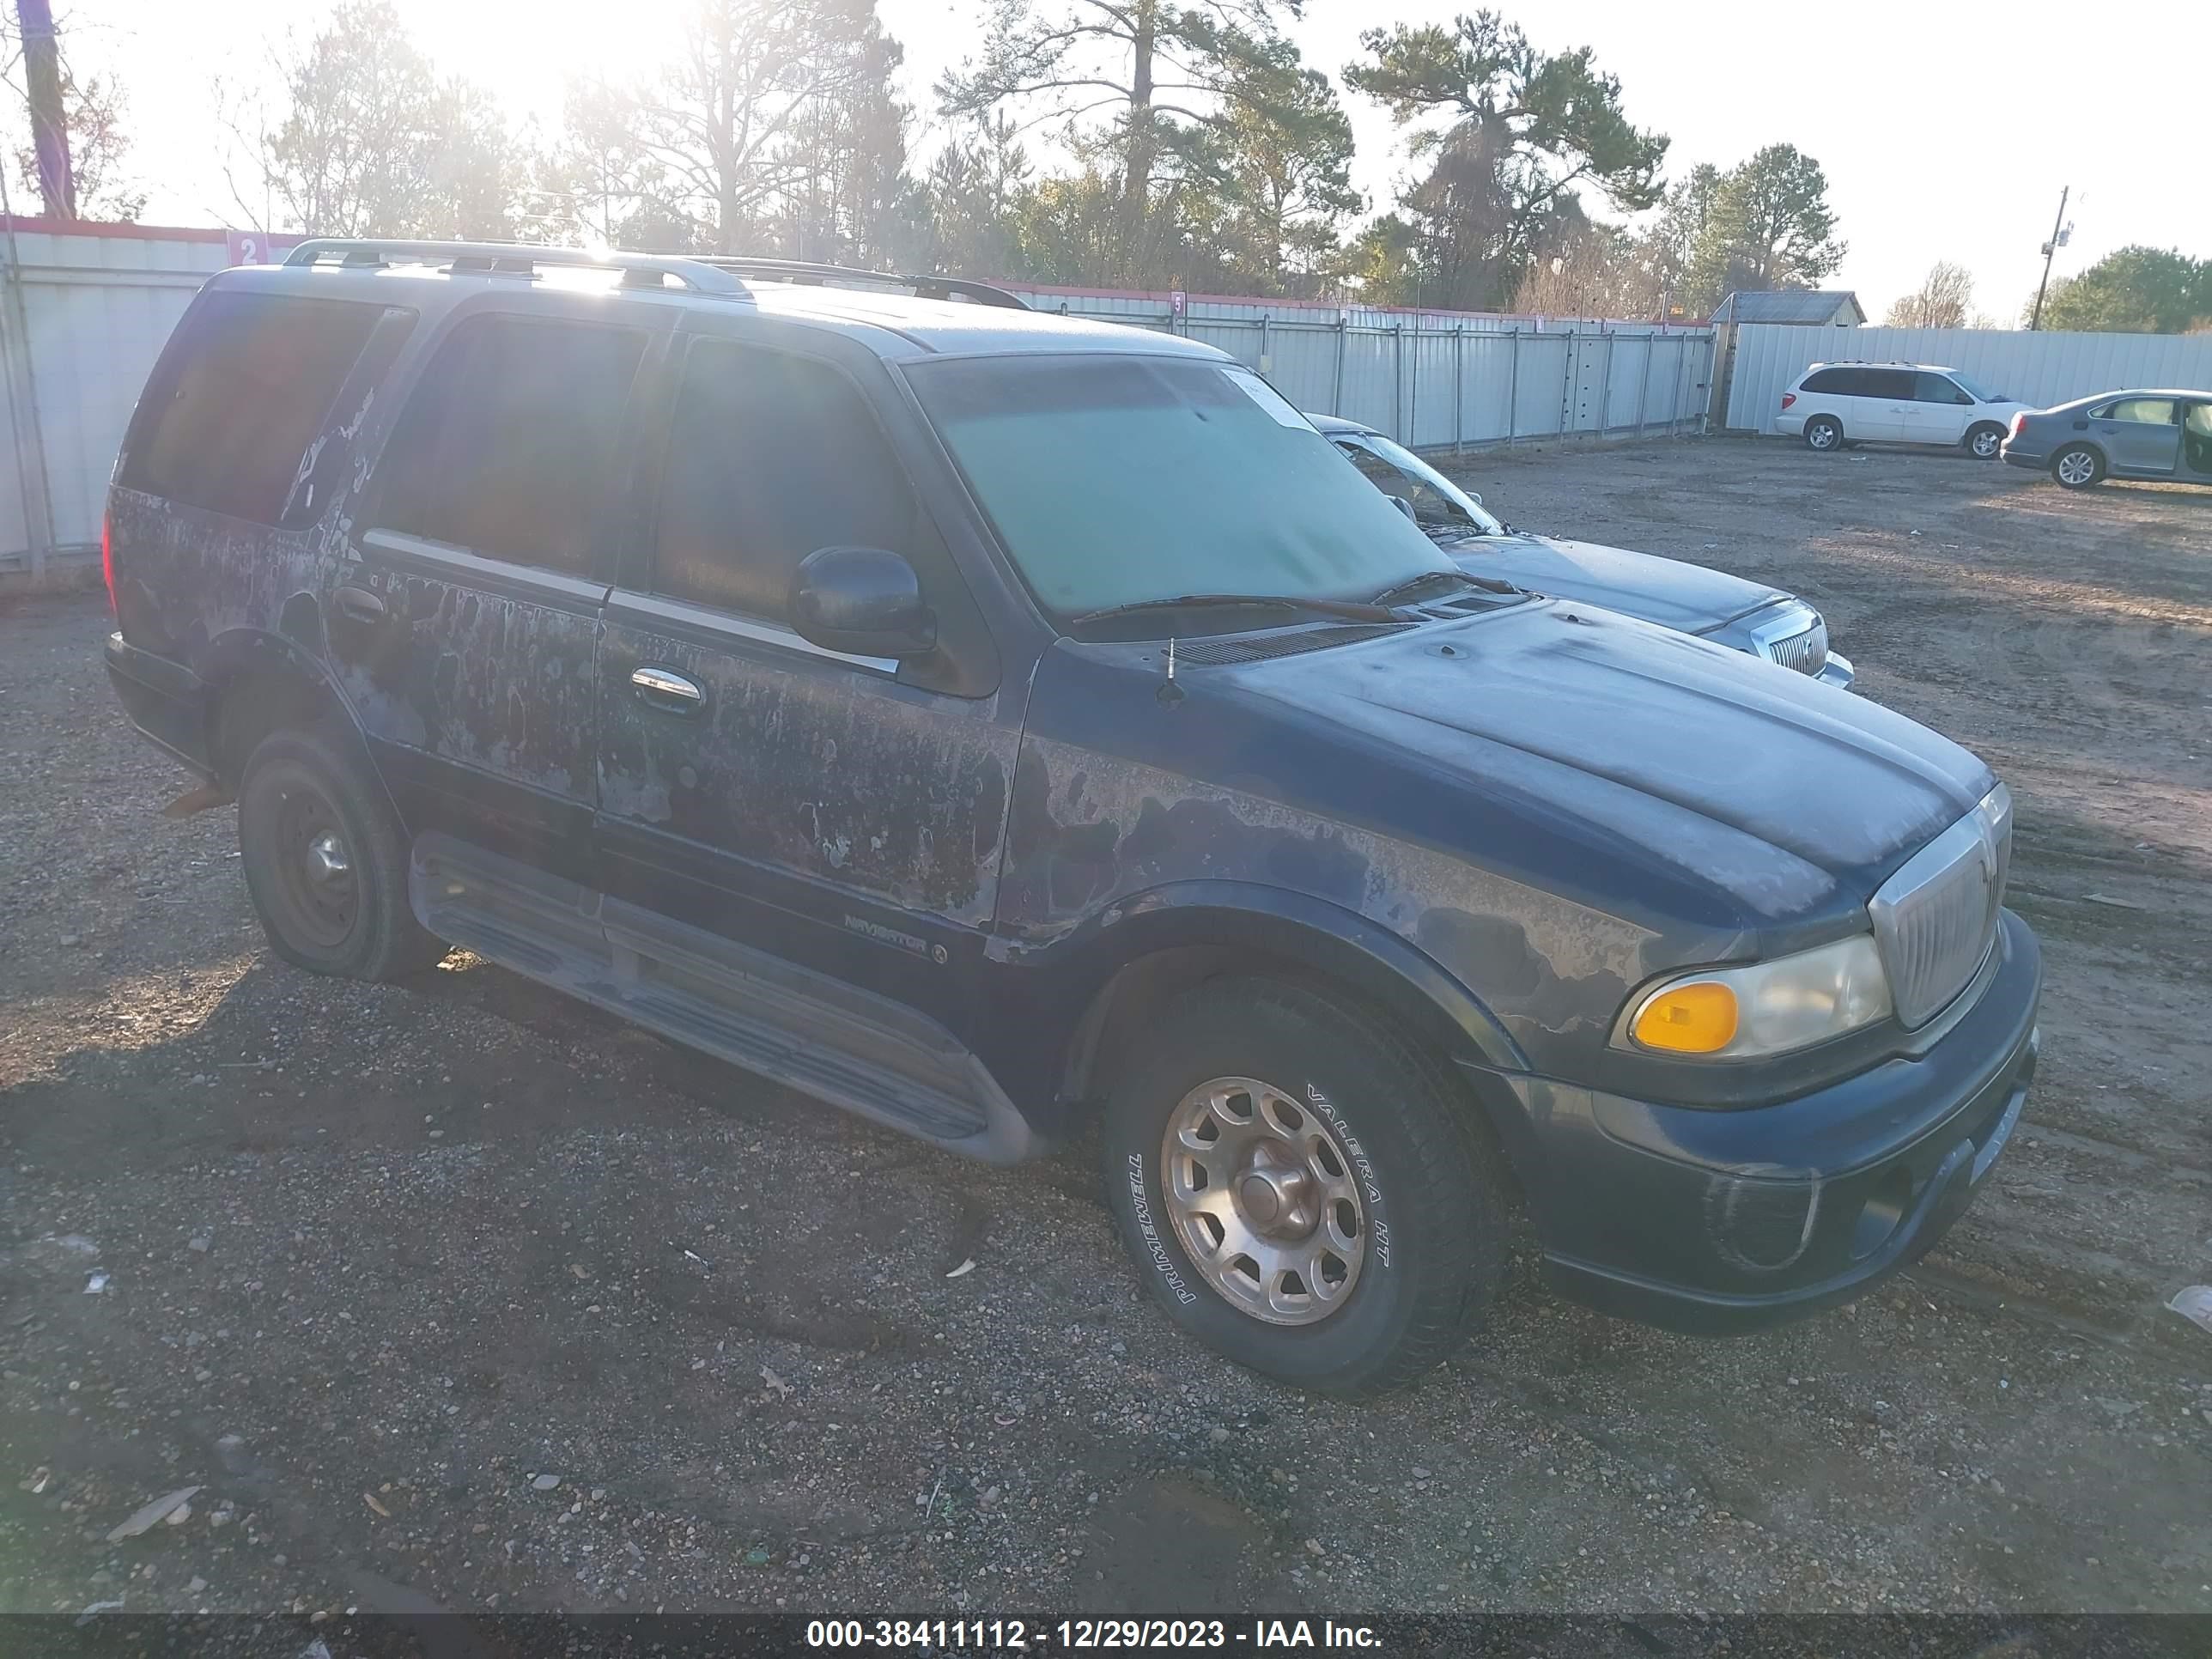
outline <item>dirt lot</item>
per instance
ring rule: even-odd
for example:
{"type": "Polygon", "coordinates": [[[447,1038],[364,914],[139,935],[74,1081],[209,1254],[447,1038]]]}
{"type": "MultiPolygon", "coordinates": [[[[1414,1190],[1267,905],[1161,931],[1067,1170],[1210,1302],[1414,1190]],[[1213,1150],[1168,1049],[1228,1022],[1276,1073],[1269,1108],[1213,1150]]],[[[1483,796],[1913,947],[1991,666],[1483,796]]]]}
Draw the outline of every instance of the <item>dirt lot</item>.
{"type": "Polygon", "coordinates": [[[2159,1306],[2181,1285],[2212,1280],[2212,494],[2124,486],[2074,497],[2027,475],[1956,457],[1720,442],[1488,456],[1466,471],[1512,520],[1771,577],[1823,605],[1866,690],[1988,756],[2020,799],[2014,895],[2049,952],[2042,1078],[1990,1192],[1927,1264],[1849,1310],[1756,1339],[1700,1343],[1612,1322],[1553,1301],[1524,1273],[1491,1337],[1415,1390],[1365,1407],[1318,1402],[1270,1386],[1185,1344],[1140,1299],[1080,1158],[1000,1173],[868,1129],[463,958],[402,988],[331,983],[275,963],[250,916],[228,810],[165,822],[185,776],[125,728],[98,670],[98,598],[18,604],[0,633],[0,1610],[829,1607],[871,1613],[1414,1610],[2212,1609],[2212,1337],[2159,1306]],[[188,1518],[117,1544],[106,1534],[150,1498],[193,1486],[188,1518]]]}

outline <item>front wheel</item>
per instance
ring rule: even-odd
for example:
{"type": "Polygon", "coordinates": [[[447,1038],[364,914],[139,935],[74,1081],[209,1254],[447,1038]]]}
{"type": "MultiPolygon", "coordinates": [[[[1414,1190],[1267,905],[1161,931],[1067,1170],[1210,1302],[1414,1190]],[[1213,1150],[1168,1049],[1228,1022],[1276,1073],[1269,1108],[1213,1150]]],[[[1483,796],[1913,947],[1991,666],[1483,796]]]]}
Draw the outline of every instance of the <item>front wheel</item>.
{"type": "Polygon", "coordinates": [[[1817,452],[1832,452],[1844,447],[1844,434],[1840,422],[1831,416],[1822,416],[1814,417],[1807,422],[1803,430],[1804,440],[1808,447],[1817,452]]]}
{"type": "Polygon", "coordinates": [[[1975,427],[1966,436],[1965,446],[1972,455],[1979,459],[1995,459],[2000,453],[2005,435],[2004,429],[1997,425],[1984,423],[1975,427]]]}
{"type": "Polygon", "coordinates": [[[1118,1076],[1107,1101],[1103,1131],[1108,1202],[1152,1296],[1184,1331],[1242,1364],[1298,1387],[1344,1396],[1378,1392],[1416,1378],[1457,1349],[1489,1306],[1503,1271],[1507,1209],[1499,1162],[1455,1081],[1437,1062],[1364,1013],[1298,987],[1252,980],[1217,981],[1183,999],[1147,1033],[1144,1053],[1118,1076]]]}
{"type": "Polygon", "coordinates": [[[2052,459],[2051,470],[2054,478],[2061,486],[2073,489],[2088,489],[2100,482],[2105,474],[2105,462],[2099,452],[2087,445],[2074,445],[2063,449],[2052,459]]]}

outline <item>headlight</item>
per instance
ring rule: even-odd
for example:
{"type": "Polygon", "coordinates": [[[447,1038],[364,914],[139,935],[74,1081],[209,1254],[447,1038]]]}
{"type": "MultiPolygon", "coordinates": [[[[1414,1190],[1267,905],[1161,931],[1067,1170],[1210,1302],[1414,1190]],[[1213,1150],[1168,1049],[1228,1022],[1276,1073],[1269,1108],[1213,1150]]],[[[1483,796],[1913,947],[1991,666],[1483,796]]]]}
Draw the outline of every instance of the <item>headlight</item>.
{"type": "Polygon", "coordinates": [[[1676,976],[1638,994],[1625,1010],[1616,1029],[1615,1046],[1676,1055],[1718,1060],[1759,1057],[1796,1049],[1862,1027],[1890,1015],[1893,1000],[1874,937],[1861,935],[1770,962],[1703,970],[1676,976]]]}

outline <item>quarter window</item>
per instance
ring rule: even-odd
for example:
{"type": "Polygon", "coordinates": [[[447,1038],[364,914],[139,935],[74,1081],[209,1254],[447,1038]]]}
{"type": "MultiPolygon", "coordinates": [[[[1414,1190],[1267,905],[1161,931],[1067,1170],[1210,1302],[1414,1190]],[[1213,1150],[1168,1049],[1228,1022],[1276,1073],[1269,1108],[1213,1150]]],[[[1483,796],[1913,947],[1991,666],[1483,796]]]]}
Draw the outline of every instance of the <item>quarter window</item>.
{"type": "Polygon", "coordinates": [[[464,319],[440,345],[400,416],[380,470],[384,486],[376,516],[380,525],[495,557],[579,575],[590,570],[602,515],[611,495],[623,421],[646,337],[638,330],[538,318],[483,315],[464,319]]]}
{"type": "Polygon", "coordinates": [[[308,446],[321,428],[349,371],[385,311],[381,306],[216,289],[190,309],[145,390],[118,478],[118,484],[179,503],[273,526],[283,514],[308,446]]]}
{"type": "Polygon", "coordinates": [[[676,407],[660,498],[651,590],[666,596],[778,622],[786,620],[793,578],[806,555],[828,545],[872,546],[912,555],[917,511],[903,474],[858,388],[828,364],[788,354],[721,341],[699,341],[690,348],[676,407]]]}

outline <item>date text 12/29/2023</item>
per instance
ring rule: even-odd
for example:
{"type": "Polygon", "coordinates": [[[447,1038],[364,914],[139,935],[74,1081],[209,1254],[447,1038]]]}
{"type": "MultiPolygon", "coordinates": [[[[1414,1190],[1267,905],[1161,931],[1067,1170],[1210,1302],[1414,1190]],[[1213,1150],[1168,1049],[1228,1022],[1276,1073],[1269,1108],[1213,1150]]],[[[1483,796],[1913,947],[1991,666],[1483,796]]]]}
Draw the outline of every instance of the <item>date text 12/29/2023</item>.
{"type": "Polygon", "coordinates": [[[1087,1619],[1036,1621],[999,1619],[905,1620],[811,1620],[805,1628],[806,1646],[816,1649],[890,1650],[1123,1650],[1242,1647],[1268,1650],[1373,1649],[1381,1639],[1370,1626],[1301,1620],[1144,1620],[1087,1619]]]}

